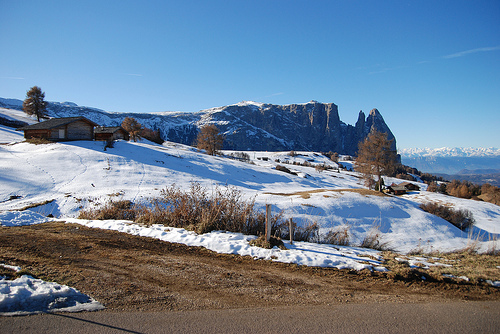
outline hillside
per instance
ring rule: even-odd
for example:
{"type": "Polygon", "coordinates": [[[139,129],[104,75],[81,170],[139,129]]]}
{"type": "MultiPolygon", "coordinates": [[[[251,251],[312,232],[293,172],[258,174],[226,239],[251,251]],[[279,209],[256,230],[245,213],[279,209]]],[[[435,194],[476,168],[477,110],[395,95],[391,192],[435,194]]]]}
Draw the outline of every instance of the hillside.
{"type": "MultiPolygon", "coordinates": [[[[208,123],[214,123],[225,134],[224,149],[273,151],[294,150],[337,152],[341,154],[354,155],[360,142],[374,129],[388,134],[389,139],[393,139],[393,149],[397,149],[394,136],[377,109],[371,110],[367,116],[360,110],[355,126],[341,122],[338,112],[338,107],[332,103],[321,103],[314,101],[302,104],[280,105],[265,104],[249,101],[245,101],[237,104],[193,112],[125,113],[114,113],[92,108],[79,106],[70,102],[49,102],[47,108],[49,117],[68,117],[83,116],[103,126],[115,126],[120,124],[125,117],[135,117],[143,126],[159,131],[164,139],[175,142],[190,145],[194,142],[200,127],[208,123]]],[[[21,110],[22,100],[0,99],[0,107],[21,110]]]]}
{"type": "MultiPolygon", "coordinates": [[[[246,199],[255,198],[257,207],[263,210],[265,204],[271,204],[275,213],[282,211],[285,218],[291,217],[302,226],[316,221],[321,227],[321,234],[345,224],[350,226],[349,232],[352,244],[359,244],[374,226],[380,226],[383,240],[388,242],[393,249],[406,252],[419,248],[449,250],[463,248],[468,244],[468,235],[445,221],[427,213],[418,208],[419,203],[430,201],[440,202],[458,208],[465,208],[471,211],[476,221],[475,233],[480,233],[488,239],[487,234],[500,234],[500,207],[488,203],[459,199],[439,194],[423,191],[397,197],[371,195],[358,189],[364,188],[357,173],[337,169],[337,165],[319,153],[299,151],[293,158],[286,152],[248,152],[251,163],[220,157],[208,156],[184,145],[168,142],[161,146],[146,142],[117,142],[114,148],[104,151],[102,142],[72,142],[35,145],[23,142],[0,146],[1,187],[0,192],[0,221],[12,224],[22,223],[23,212],[16,211],[31,205],[51,201],[32,210],[44,215],[51,214],[58,218],[75,217],[81,208],[92,206],[114,199],[127,199],[138,202],[157,196],[163,188],[174,183],[187,190],[192,182],[198,182],[209,190],[218,185],[236,187],[246,199]],[[334,168],[321,172],[312,167],[292,165],[306,160],[310,165],[325,164],[334,168]],[[288,174],[276,170],[277,161],[295,171],[297,175],[288,174]]],[[[7,137],[11,142],[13,132],[5,128],[0,128],[1,137],[7,137]]],[[[388,177],[385,184],[403,182],[388,177]]],[[[489,242],[484,242],[483,249],[489,248],[489,242]]],[[[418,185],[425,189],[425,184],[418,185]]]]}

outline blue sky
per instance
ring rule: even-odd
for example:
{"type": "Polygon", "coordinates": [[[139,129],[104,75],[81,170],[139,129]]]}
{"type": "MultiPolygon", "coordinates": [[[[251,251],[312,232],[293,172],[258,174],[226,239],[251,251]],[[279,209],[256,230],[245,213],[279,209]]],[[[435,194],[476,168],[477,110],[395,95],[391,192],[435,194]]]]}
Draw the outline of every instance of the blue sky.
{"type": "Polygon", "coordinates": [[[296,1],[292,0],[130,1],[49,1],[0,0],[0,97],[24,99],[27,90],[34,85],[41,86],[49,101],[69,101],[110,111],[193,111],[231,104],[246,100],[278,104],[302,103],[312,100],[336,103],[343,122],[354,124],[361,109],[366,113],[376,107],[395,134],[399,148],[422,147],[500,147],[500,1],[403,1],[296,1]]]}

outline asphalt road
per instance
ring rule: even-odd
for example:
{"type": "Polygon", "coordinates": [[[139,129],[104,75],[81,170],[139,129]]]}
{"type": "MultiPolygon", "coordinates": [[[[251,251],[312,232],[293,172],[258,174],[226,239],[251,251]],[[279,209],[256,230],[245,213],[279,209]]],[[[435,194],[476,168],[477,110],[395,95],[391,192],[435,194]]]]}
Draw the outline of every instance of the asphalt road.
{"type": "Polygon", "coordinates": [[[409,304],[389,303],[345,304],[332,306],[282,307],[250,309],[215,310],[175,312],[105,312],[45,314],[40,315],[16,317],[0,317],[0,333],[138,333],[295,333],[476,333],[500,333],[500,302],[450,302],[448,303],[425,303],[409,304]]]}

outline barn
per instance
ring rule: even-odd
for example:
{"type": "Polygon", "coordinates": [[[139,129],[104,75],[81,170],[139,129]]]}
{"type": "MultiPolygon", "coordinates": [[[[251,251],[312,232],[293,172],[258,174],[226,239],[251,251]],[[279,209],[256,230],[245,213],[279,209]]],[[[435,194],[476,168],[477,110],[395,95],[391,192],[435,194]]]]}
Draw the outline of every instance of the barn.
{"type": "Polygon", "coordinates": [[[95,140],[98,141],[102,141],[115,140],[120,139],[129,140],[129,134],[120,126],[116,126],[118,127],[98,127],[94,129],[95,140]]]}
{"type": "Polygon", "coordinates": [[[24,127],[18,128],[17,131],[24,131],[24,136],[26,139],[41,138],[53,141],[87,140],[94,140],[94,127],[98,125],[82,116],[79,117],[53,118],[49,120],[24,127]]]}

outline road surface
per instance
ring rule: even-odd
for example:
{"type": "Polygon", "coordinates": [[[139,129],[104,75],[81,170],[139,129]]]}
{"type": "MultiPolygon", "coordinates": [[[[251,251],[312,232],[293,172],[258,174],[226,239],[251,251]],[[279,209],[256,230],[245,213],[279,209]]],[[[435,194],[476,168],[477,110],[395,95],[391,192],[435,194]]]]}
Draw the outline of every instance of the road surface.
{"type": "Polygon", "coordinates": [[[1,334],[14,333],[154,333],[329,333],[495,333],[500,332],[500,302],[454,302],[445,303],[386,303],[346,304],[330,306],[284,307],[220,310],[164,312],[106,312],[45,314],[30,316],[0,318],[0,330],[1,334]]]}

